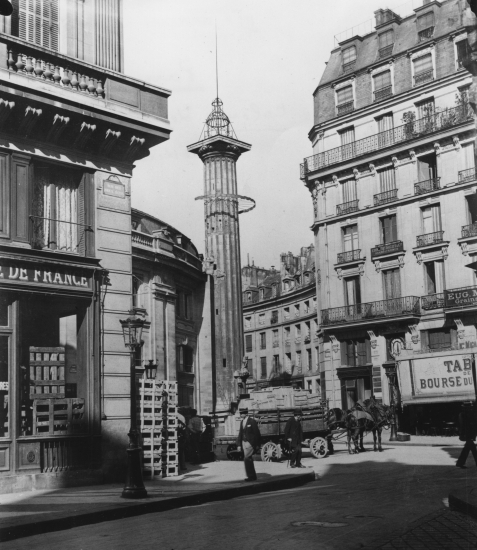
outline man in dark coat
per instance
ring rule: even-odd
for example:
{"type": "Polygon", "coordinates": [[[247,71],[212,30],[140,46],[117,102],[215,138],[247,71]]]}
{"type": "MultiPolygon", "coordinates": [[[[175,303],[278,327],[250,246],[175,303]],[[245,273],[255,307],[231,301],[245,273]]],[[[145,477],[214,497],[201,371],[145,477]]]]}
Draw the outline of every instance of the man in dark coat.
{"type": "Polygon", "coordinates": [[[456,466],[460,468],[465,468],[465,463],[470,451],[472,453],[477,466],[477,451],[475,441],[477,434],[477,426],[476,405],[471,403],[464,403],[460,414],[459,415],[459,439],[466,442],[457,461],[456,466]]]}
{"type": "Polygon", "coordinates": [[[305,468],[301,463],[302,451],[303,432],[300,420],[301,420],[301,411],[296,408],[292,416],[287,422],[285,427],[284,436],[288,442],[291,450],[290,465],[293,468],[305,468]]]}
{"type": "Polygon", "coordinates": [[[246,476],[245,481],[253,481],[257,479],[257,477],[253,461],[253,456],[254,452],[257,452],[260,446],[261,436],[257,423],[253,417],[249,416],[248,409],[241,409],[240,412],[241,417],[240,428],[237,440],[237,450],[243,450],[244,458],[244,464],[247,477],[246,476]]]}

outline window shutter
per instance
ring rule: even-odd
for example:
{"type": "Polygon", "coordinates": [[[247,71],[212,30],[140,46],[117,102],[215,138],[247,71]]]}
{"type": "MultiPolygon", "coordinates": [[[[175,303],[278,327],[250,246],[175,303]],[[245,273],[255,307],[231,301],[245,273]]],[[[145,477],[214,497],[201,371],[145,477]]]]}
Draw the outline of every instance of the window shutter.
{"type": "Polygon", "coordinates": [[[346,341],[341,341],[340,344],[341,363],[342,365],[346,365],[348,364],[347,353],[347,345],[346,341]]]}
{"type": "Polygon", "coordinates": [[[14,20],[16,24],[13,27],[13,31],[18,33],[19,38],[53,50],[58,52],[58,35],[59,31],[58,22],[58,0],[17,0],[14,4],[14,20]]]}
{"type": "Polygon", "coordinates": [[[364,366],[367,362],[367,355],[366,342],[364,341],[359,341],[358,340],[357,345],[358,366],[364,366]]]}
{"type": "Polygon", "coordinates": [[[390,242],[396,241],[398,237],[397,236],[397,220],[396,216],[391,216],[390,219],[390,238],[391,236],[390,242]]]}
{"type": "Polygon", "coordinates": [[[384,192],[392,190],[396,188],[395,183],[395,171],[393,167],[389,167],[384,169],[379,172],[381,192],[384,192]]]}
{"type": "MultiPolygon", "coordinates": [[[[77,206],[78,210],[77,215],[78,223],[81,224],[85,224],[85,183],[86,175],[84,174],[79,185],[78,190],[78,197],[77,206]]],[[[85,226],[79,225],[77,233],[78,239],[78,251],[81,256],[86,256],[87,242],[86,244],[87,236],[87,232],[85,226]]]]}
{"type": "Polygon", "coordinates": [[[248,352],[252,351],[252,335],[246,335],[246,351],[248,352]]]}

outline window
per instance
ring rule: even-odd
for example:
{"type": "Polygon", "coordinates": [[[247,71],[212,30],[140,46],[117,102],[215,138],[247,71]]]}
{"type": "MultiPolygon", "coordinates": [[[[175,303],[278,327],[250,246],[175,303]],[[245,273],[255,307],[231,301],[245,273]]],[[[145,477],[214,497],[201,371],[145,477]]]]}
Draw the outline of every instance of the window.
{"type": "Polygon", "coordinates": [[[388,167],[379,171],[379,175],[380,187],[381,193],[394,190],[396,188],[395,175],[395,171],[394,167],[388,167]]]}
{"type": "Polygon", "coordinates": [[[315,347],[315,364],[318,368],[319,367],[319,346],[315,347]]]}
{"type": "Polygon", "coordinates": [[[314,319],[313,322],[313,334],[316,338],[317,336],[318,327],[318,323],[317,319],[314,319]]]}
{"type": "Polygon", "coordinates": [[[246,352],[250,352],[253,351],[252,336],[253,335],[249,334],[245,336],[246,348],[246,352]]]}
{"type": "Polygon", "coordinates": [[[360,276],[355,276],[357,277],[344,278],[345,294],[345,300],[346,306],[352,306],[361,303],[360,286],[360,276]]]}
{"type": "Polygon", "coordinates": [[[351,85],[338,89],[336,92],[337,98],[337,104],[340,105],[348,103],[353,102],[353,89],[351,85]]]}
{"type": "MultiPolygon", "coordinates": [[[[430,154],[418,157],[418,161],[417,165],[418,171],[418,181],[421,182],[433,180],[437,179],[438,175],[437,168],[437,159],[435,153],[430,154]]],[[[431,191],[434,189],[430,188],[425,190],[431,191]]]]}
{"type": "Polygon", "coordinates": [[[473,142],[464,144],[462,146],[462,159],[463,169],[468,170],[472,169],[472,171],[464,175],[470,178],[468,179],[475,179],[475,159],[474,144],[473,142]]]}
{"type": "Polygon", "coordinates": [[[291,353],[286,353],[285,356],[285,363],[286,371],[291,374],[292,368],[291,353]]]}
{"type": "Polygon", "coordinates": [[[306,352],[306,364],[307,370],[311,370],[312,368],[312,353],[311,349],[307,349],[306,352]]]}
{"type": "Polygon", "coordinates": [[[245,328],[251,328],[251,317],[246,317],[245,320],[245,328]]]}
{"type": "Polygon", "coordinates": [[[253,370],[253,360],[250,358],[248,358],[247,361],[247,368],[250,374],[251,379],[252,378],[254,377],[253,370]]]}
{"type": "Polygon", "coordinates": [[[266,334],[267,333],[264,332],[260,333],[260,349],[266,349],[266,334]]]}
{"type": "Polygon", "coordinates": [[[283,287],[285,292],[289,291],[291,287],[291,282],[288,280],[287,280],[283,282],[283,287]]]}
{"type": "Polygon", "coordinates": [[[301,338],[301,326],[302,325],[298,324],[296,325],[295,326],[295,335],[297,338],[301,338]]]}
{"type": "Polygon", "coordinates": [[[271,323],[273,324],[278,323],[278,310],[273,310],[271,313],[271,323]]]}
{"type": "Polygon", "coordinates": [[[392,29],[390,29],[378,35],[379,47],[379,55],[381,58],[390,55],[392,52],[394,41],[394,33],[392,29]]]}
{"type": "Polygon", "coordinates": [[[284,318],[287,319],[288,319],[290,315],[290,311],[289,307],[285,307],[284,310],[284,318]]]}
{"type": "Polygon", "coordinates": [[[285,341],[288,342],[290,341],[290,327],[285,327],[284,329],[285,341]]]}
{"type": "Polygon", "coordinates": [[[187,386],[182,384],[178,384],[178,402],[179,406],[184,407],[189,407],[194,408],[194,388],[191,386],[187,386]]]}
{"type": "Polygon", "coordinates": [[[424,263],[426,294],[429,295],[438,293],[442,293],[445,287],[444,278],[444,261],[432,261],[424,263]]]}
{"type": "Polygon", "coordinates": [[[384,295],[386,300],[391,299],[402,297],[401,296],[400,269],[398,268],[396,269],[383,271],[383,275],[384,295]]]}
{"type": "Polygon", "coordinates": [[[141,290],[141,285],[143,284],[143,280],[137,276],[133,274],[132,277],[132,306],[135,307],[141,307],[142,301],[141,290]]]}
{"type": "Polygon", "coordinates": [[[383,244],[387,244],[398,240],[397,233],[397,223],[396,214],[391,216],[387,216],[380,219],[381,226],[382,242],[383,244]]]}
{"type": "Polygon", "coordinates": [[[275,374],[279,374],[280,372],[280,368],[279,355],[274,355],[273,358],[273,371],[275,374]]]}
{"type": "Polygon", "coordinates": [[[178,370],[182,372],[193,373],[193,350],[191,347],[184,345],[179,346],[178,355],[178,370]]]}
{"type": "Polygon", "coordinates": [[[434,28],[434,12],[429,12],[417,18],[418,34],[419,41],[423,41],[428,39],[433,36],[434,28]]]}
{"type": "Polygon", "coordinates": [[[393,117],[393,113],[389,113],[377,118],[378,132],[378,144],[380,148],[389,146],[394,144],[393,117]]]}
{"type": "Polygon", "coordinates": [[[272,297],[276,297],[277,295],[277,284],[273,284],[272,287],[272,297]]]}
{"type": "Polygon", "coordinates": [[[339,133],[340,137],[341,147],[341,153],[344,160],[351,158],[355,155],[355,136],[354,127],[349,127],[339,133]]]}
{"type": "Polygon", "coordinates": [[[317,309],[317,299],[315,298],[313,298],[313,308],[315,312],[317,309]]]}
{"type": "Polygon", "coordinates": [[[343,203],[351,202],[357,200],[357,183],[355,179],[351,179],[346,181],[342,183],[342,189],[343,203]]]}
{"type": "Polygon", "coordinates": [[[357,57],[356,48],[355,46],[351,46],[351,47],[344,49],[342,53],[343,67],[344,70],[347,70],[348,68],[352,68],[352,66],[355,62],[357,57]]]}
{"type": "Polygon", "coordinates": [[[296,364],[297,372],[300,373],[302,372],[301,351],[297,351],[296,354],[296,364]]]}
{"type": "Polygon", "coordinates": [[[187,319],[191,319],[191,315],[192,311],[191,304],[192,296],[188,293],[179,290],[177,293],[177,310],[176,312],[177,316],[187,319]]]}
{"type": "Polygon", "coordinates": [[[50,166],[36,165],[34,169],[33,216],[33,247],[36,248],[78,253],[84,248],[85,240],[85,226],[81,225],[80,218],[84,215],[80,207],[83,201],[83,181],[82,174],[76,171],[50,166]]]}
{"type": "Polygon", "coordinates": [[[456,55],[457,69],[464,69],[464,63],[466,63],[469,58],[470,54],[470,50],[469,45],[467,39],[456,42],[456,55]]]}
{"type": "Polygon", "coordinates": [[[307,380],[307,389],[310,394],[313,392],[312,383],[314,381],[310,380],[307,380]]]}
{"type": "Polygon", "coordinates": [[[252,294],[251,292],[247,292],[246,295],[246,300],[248,301],[252,301],[252,294]]]}
{"type": "Polygon", "coordinates": [[[341,359],[342,365],[353,366],[362,366],[371,363],[371,351],[370,340],[366,338],[360,339],[341,341],[341,359]]]}
{"type": "Polygon", "coordinates": [[[58,0],[18,0],[13,2],[15,9],[12,19],[12,34],[31,43],[56,51],[58,51],[58,0]]]}
{"type": "MultiPolygon", "coordinates": [[[[9,437],[10,431],[9,427],[10,423],[9,404],[10,379],[9,375],[10,359],[10,344],[12,319],[11,318],[10,301],[5,292],[3,295],[0,295],[0,438],[5,437],[9,437]]],[[[24,368],[21,373],[27,375],[24,368]]]]}
{"type": "Polygon", "coordinates": [[[441,224],[440,205],[435,205],[427,207],[421,209],[422,215],[422,227],[423,235],[427,235],[441,230],[441,224]]]}
{"type": "Polygon", "coordinates": [[[390,87],[392,86],[391,77],[391,72],[392,71],[388,70],[379,73],[373,76],[374,86],[374,90],[376,91],[381,90],[384,88],[390,87]]]}
{"type": "Polygon", "coordinates": [[[273,330],[272,333],[272,340],[274,344],[278,344],[278,337],[279,331],[277,330],[273,330]]]}
{"type": "Polygon", "coordinates": [[[435,103],[433,97],[426,100],[417,104],[417,118],[420,119],[427,118],[433,116],[435,112],[435,103]]]}
{"type": "Polygon", "coordinates": [[[414,77],[414,81],[415,85],[424,83],[433,80],[433,68],[432,55],[428,54],[414,59],[413,58],[414,77]]]}
{"type": "Polygon", "coordinates": [[[267,361],[266,357],[262,357],[260,358],[261,366],[261,377],[262,379],[266,379],[267,377],[267,361]]]}
{"type": "Polygon", "coordinates": [[[305,322],[305,337],[306,339],[310,339],[311,335],[311,323],[308,321],[309,322],[305,322]]]}
{"type": "Polygon", "coordinates": [[[467,220],[469,224],[477,224],[477,195],[473,194],[466,197],[467,213],[467,220]]]}
{"type": "Polygon", "coordinates": [[[265,323],[265,314],[259,314],[259,325],[264,325],[265,323]]]}
{"type": "Polygon", "coordinates": [[[307,314],[309,313],[310,309],[310,305],[309,301],[305,301],[304,304],[304,313],[307,314]]]}
{"type": "Polygon", "coordinates": [[[265,297],[265,289],[263,288],[261,288],[259,292],[260,294],[260,300],[263,300],[265,297]]]}
{"type": "Polygon", "coordinates": [[[428,332],[428,344],[430,349],[445,349],[451,347],[451,328],[440,328],[442,329],[430,330],[428,332]]]}
{"type": "Polygon", "coordinates": [[[294,307],[294,311],[295,317],[298,317],[300,314],[300,306],[299,304],[295,304],[294,307]]]}

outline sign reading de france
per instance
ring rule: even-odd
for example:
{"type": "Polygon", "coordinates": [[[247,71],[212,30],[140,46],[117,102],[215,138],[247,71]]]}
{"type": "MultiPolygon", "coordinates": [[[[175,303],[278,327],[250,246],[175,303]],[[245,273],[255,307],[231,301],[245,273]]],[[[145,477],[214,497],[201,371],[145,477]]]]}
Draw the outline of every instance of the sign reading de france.
{"type": "Polygon", "coordinates": [[[22,282],[29,282],[35,284],[44,284],[61,286],[89,288],[89,278],[81,274],[76,274],[48,269],[38,269],[27,267],[22,267],[14,265],[5,266],[0,264],[0,281],[11,282],[17,281],[22,282]]]}

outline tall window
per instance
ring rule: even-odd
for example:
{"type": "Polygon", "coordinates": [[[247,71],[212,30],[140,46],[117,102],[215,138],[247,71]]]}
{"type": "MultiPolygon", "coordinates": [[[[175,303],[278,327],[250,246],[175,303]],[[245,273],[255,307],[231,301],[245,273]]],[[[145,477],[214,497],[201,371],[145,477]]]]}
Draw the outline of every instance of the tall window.
{"type": "Polygon", "coordinates": [[[251,377],[253,378],[254,377],[253,368],[253,360],[250,358],[248,358],[247,361],[247,368],[249,372],[251,377]]]}
{"type": "Polygon", "coordinates": [[[297,338],[301,337],[301,326],[302,325],[298,324],[296,325],[295,326],[295,335],[297,338]]]}
{"type": "Polygon", "coordinates": [[[415,84],[424,83],[428,81],[433,80],[433,69],[432,54],[427,54],[414,59],[413,60],[414,76],[414,80],[415,84]]]}
{"type": "Polygon", "coordinates": [[[398,240],[397,231],[397,223],[396,214],[391,216],[387,216],[380,219],[381,226],[382,242],[383,244],[387,244],[398,240]]]}
{"type": "Polygon", "coordinates": [[[311,324],[308,320],[306,323],[305,321],[305,338],[306,338],[310,339],[311,335],[311,324]]]}
{"type": "Polygon", "coordinates": [[[312,353],[311,349],[307,349],[306,352],[306,366],[308,370],[311,370],[312,368],[312,353]]]}
{"type": "Polygon", "coordinates": [[[191,347],[184,345],[180,345],[178,351],[178,371],[190,373],[193,372],[193,350],[191,347]]]}
{"type": "Polygon", "coordinates": [[[467,211],[467,218],[468,224],[477,224],[477,197],[473,194],[466,197],[467,211]]]}
{"type": "Polygon", "coordinates": [[[284,330],[285,341],[288,342],[290,341],[290,327],[285,327],[284,330]]]}
{"type": "Polygon", "coordinates": [[[467,38],[456,43],[457,65],[458,69],[464,68],[464,62],[469,58],[470,54],[470,50],[467,38]]]}
{"type": "Polygon", "coordinates": [[[285,363],[286,371],[289,373],[291,373],[292,368],[291,353],[286,353],[285,356],[285,363]]]}
{"type": "Polygon", "coordinates": [[[277,323],[278,321],[278,310],[272,310],[271,315],[271,323],[277,323]]]}
{"type": "Polygon", "coordinates": [[[428,330],[428,341],[430,349],[445,349],[451,347],[451,328],[442,328],[435,330],[428,330]]]}
{"type": "Polygon", "coordinates": [[[349,127],[339,132],[341,145],[341,151],[342,159],[345,160],[354,156],[355,146],[355,134],[354,127],[349,127]]]}
{"type": "Polygon", "coordinates": [[[260,358],[261,368],[261,378],[263,379],[267,378],[267,361],[266,357],[262,357],[260,358]]]}
{"type": "Polygon", "coordinates": [[[424,235],[436,232],[441,230],[441,224],[440,205],[435,205],[427,207],[421,209],[422,215],[422,230],[424,235]]]}
{"type": "Polygon", "coordinates": [[[252,336],[253,335],[249,334],[245,336],[246,350],[246,352],[250,352],[253,351],[252,336]]]}
{"type": "Polygon", "coordinates": [[[384,89],[392,86],[391,76],[391,72],[392,71],[388,70],[377,74],[373,76],[374,86],[374,90],[376,91],[384,89]]]}
{"type": "Polygon", "coordinates": [[[390,29],[378,35],[379,47],[379,51],[380,57],[384,57],[392,53],[392,49],[394,42],[394,30],[390,29]]]}
{"type": "Polygon", "coordinates": [[[300,373],[302,372],[302,362],[301,351],[297,351],[296,354],[296,364],[297,372],[300,373]]]}
{"type": "Polygon", "coordinates": [[[430,154],[418,157],[418,161],[417,165],[418,171],[418,181],[422,182],[436,179],[438,177],[437,166],[437,160],[435,152],[430,154]]]}
{"type": "Polygon", "coordinates": [[[388,167],[379,171],[379,176],[380,186],[381,192],[384,192],[393,190],[396,188],[395,175],[395,169],[392,167],[388,167]]]}
{"type": "Polygon", "coordinates": [[[346,203],[357,200],[357,183],[355,179],[351,179],[346,181],[342,185],[343,203],[346,203]]]}
{"type": "Polygon", "coordinates": [[[378,143],[379,147],[385,147],[394,144],[394,134],[393,130],[394,126],[393,121],[393,113],[387,113],[377,119],[378,133],[378,143]]]}
{"type": "Polygon", "coordinates": [[[432,37],[434,30],[434,12],[429,12],[417,18],[417,22],[418,32],[419,41],[423,41],[432,37]]]}
{"type": "Polygon", "coordinates": [[[280,368],[279,355],[274,355],[273,358],[273,372],[277,374],[281,373],[280,372],[280,368]]]}
{"type": "Polygon", "coordinates": [[[13,0],[14,12],[12,16],[12,34],[22,39],[40,46],[56,51],[58,51],[58,0],[13,0]]]}
{"type": "Polygon", "coordinates": [[[245,328],[251,328],[251,317],[246,317],[245,320],[245,328]]]}
{"type": "Polygon", "coordinates": [[[273,344],[278,344],[278,330],[273,330],[272,333],[272,338],[273,344]]]}
{"type": "Polygon", "coordinates": [[[354,45],[343,50],[342,55],[343,67],[346,71],[347,68],[351,68],[352,64],[354,64],[356,60],[357,56],[356,48],[354,45]]]}
{"type": "MultiPolygon", "coordinates": [[[[475,161],[474,144],[473,142],[462,145],[462,151],[463,169],[474,169],[475,165],[475,161]]],[[[475,177],[473,173],[472,175],[468,174],[472,177],[469,179],[474,179],[475,177]]]]}
{"type": "Polygon", "coordinates": [[[352,306],[361,303],[360,284],[360,276],[344,278],[345,292],[345,302],[347,306],[352,306]]]}
{"type": "Polygon", "coordinates": [[[385,299],[392,299],[401,297],[400,269],[400,268],[383,271],[384,292],[385,299]]]}
{"type": "Polygon", "coordinates": [[[264,332],[260,333],[260,349],[266,349],[266,334],[267,333],[264,332]]]}
{"type": "Polygon", "coordinates": [[[337,95],[337,104],[340,105],[347,103],[353,102],[353,89],[351,85],[338,89],[336,93],[337,95]]]}
{"type": "Polygon", "coordinates": [[[259,325],[264,325],[265,323],[265,314],[259,314],[259,325]]]}
{"type": "Polygon", "coordinates": [[[421,102],[417,105],[417,118],[420,119],[431,117],[434,114],[435,110],[435,106],[434,99],[430,98],[426,100],[421,102]]]}
{"type": "Polygon", "coordinates": [[[444,276],[444,261],[433,261],[431,262],[426,262],[424,265],[425,271],[426,289],[426,293],[429,295],[437,293],[442,293],[445,287],[444,276]]]}
{"type": "Polygon", "coordinates": [[[289,307],[285,307],[284,310],[284,319],[288,319],[290,315],[290,309],[289,307]]]}
{"type": "Polygon", "coordinates": [[[294,306],[294,310],[295,316],[296,317],[300,316],[300,306],[299,304],[295,304],[294,306]]]}
{"type": "Polygon", "coordinates": [[[352,339],[341,342],[341,359],[342,365],[353,366],[363,366],[371,362],[371,351],[370,340],[366,338],[360,339],[352,339]]]}
{"type": "Polygon", "coordinates": [[[359,248],[358,237],[358,229],[357,225],[349,225],[351,226],[344,227],[342,232],[343,238],[343,250],[346,252],[356,250],[359,248]]]}
{"type": "Polygon", "coordinates": [[[79,252],[85,241],[85,226],[79,226],[79,216],[83,216],[83,191],[82,174],[68,169],[37,165],[35,166],[33,202],[33,247],[38,248],[45,248],[67,252],[79,252]]]}

